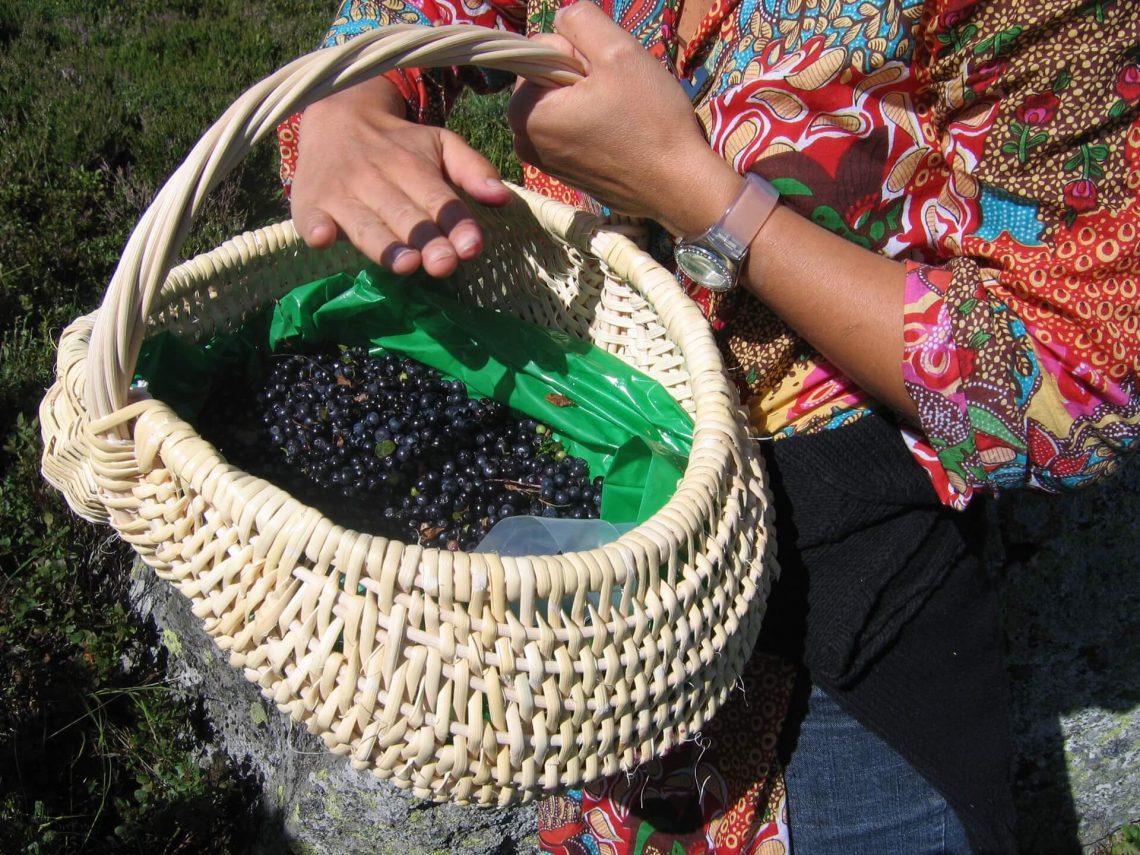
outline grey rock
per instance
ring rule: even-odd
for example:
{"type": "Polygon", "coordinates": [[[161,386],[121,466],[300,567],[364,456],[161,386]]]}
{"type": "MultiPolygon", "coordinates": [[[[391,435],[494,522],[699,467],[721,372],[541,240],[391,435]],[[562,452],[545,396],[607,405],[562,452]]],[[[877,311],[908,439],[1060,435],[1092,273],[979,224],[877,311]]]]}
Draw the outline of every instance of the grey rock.
{"type": "Polygon", "coordinates": [[[320,740],[276,709],[238,670],[231,667],[203,630],[182,596],[139,563],[133,573],[129,596],[138,614],[154,621],[166,653],[168,679],[196,703],[200,701],[213,729],[213,742],[205,746],[206,763],[213,752],[222,751],[261,783],[261,805],[255,855],[390,855],[503,855],[536,851],[536,824],[533,805],[499,809],[428,803],[368,773],[353,769],[346,759],[327,752],[320,740]]]}
{"type": "Polygon", "coordinates": [[[1063,852],[1088,847],[1140,816],[1140,526],[1140,460],[1133,459],[1121,472],[1092,488],[1060,497],[1016,492],[996,501],[991,529],[992,565],[1002,581],[1007,663],[1011,677],[1012,723],[1016,751],[1015,792],[1020,815],[1019,838],[1025,852],[1063,852]]]}

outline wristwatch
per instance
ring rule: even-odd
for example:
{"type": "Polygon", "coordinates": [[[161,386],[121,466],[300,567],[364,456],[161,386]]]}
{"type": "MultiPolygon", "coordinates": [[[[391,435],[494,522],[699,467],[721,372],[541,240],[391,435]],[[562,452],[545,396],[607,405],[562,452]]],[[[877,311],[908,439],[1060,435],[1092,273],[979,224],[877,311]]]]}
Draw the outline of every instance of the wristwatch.
{"type": "Polygon", "coordinates": [[[742,263],[754,238],[777,205],[779,193],[770,183],[758,175],[749,172],[740,192],[717,222],[699,236],[678,238],[673,249],[677,265],[689,278],[710,291],[728,291],[736,284],[742,263]]]}

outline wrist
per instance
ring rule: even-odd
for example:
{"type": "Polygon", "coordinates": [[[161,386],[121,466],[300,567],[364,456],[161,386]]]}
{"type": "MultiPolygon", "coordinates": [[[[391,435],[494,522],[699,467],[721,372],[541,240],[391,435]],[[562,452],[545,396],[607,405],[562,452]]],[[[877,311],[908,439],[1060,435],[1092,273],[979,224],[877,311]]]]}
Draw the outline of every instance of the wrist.
{"type": "Polygon", "coordinates": [[[659,220],[663,226],[675,236],[683,237],[701,234],[717,221],[740,192],[745,179],[714,152],[706,147],[704,156],[686,161],[686,169],[682,178],[674,183],[675,193],[675,202],[671,209],[663,212],[659,220]]]}
{"type": "Polygon", "coordinates": [[[407,113],[407,105],[397,85],[385,76],[380,76],[362,82],[311,104],[303,113],[307,116],[319,116],[348,110],[358,114],[388,117],[406,121],[407,113]]]}
{"type": "Polygon", "coordinates": [[[679,269],[695,282],[712,291],[726,291],[734,288],[740,277],[741,269],[758,234],[775,210],[779,200],[779,192],[758,174],[750,172],[743,179],[740,190],[713,225],[698,234],[691,234],[678,238],[673,252],[679,269]]]}

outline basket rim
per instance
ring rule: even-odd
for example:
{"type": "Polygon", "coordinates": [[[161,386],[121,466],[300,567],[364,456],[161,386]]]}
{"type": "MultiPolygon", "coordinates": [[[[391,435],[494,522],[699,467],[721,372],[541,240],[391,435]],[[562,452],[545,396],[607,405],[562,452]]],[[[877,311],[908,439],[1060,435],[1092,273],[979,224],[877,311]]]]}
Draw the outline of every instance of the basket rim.
{"type": "MultiPolygon", "coordinates": [[[[621,603],[601,601],[599,610],[589,605],[590,625],[552,626],[536,611],[532,622],[495,620],[488,628],[485,619],[468,618],[471,633],[489,628],[498,639],[515,638],[521,629],[527,647],[535,643],[573,644],[575,640],[589,648],[591,636],[608,638],[615,665],[628,669],[642,662],[637,649],[624,646],[614,639],[639,637],[659,639],[673,630],[657,619],[668,613],[688,614],[693,605],[712,592],[701,587],[711,578],[712,569],[688,570],[673,581],[662,578],[644,557],[646,551],[663,555],[659,541],[650,534],[673,536],[694,512],[677,511],[681,485],[663,508],[646,521],[608,544],[591,549],[556,556],[494,557],[517,590],[506,592],[509,601],[519,602],[520,579],[529,581],[533,594],[546,595],[532,589],[542,574],[562,570],[564,596],[581,577],[579,567],[608,566],[613,570],[613,589],[623,585],[621,603]]],[[[267,504],[295,506],[310,535],[318,527],[340,540],[350,539],[355,550],[373,555],[372,544],[394,545],[417,570],[404,591],[389,598],[389,605],[382,611],[387,621],[392,615],[392,603],[399,607],[418,590],[425,597],[439,596],[438,580],[429,585],[424,561],[435,569],[443,556],[450,566],[455,554],[359,532],[339,525],[266,479],[258,479],[226,460],[214,446],[203,439],[165,403],[153,399],[136,402],[100,421],[87,421],[82,427],[89,440],[135,457],[144,476],[161,447],[147,431],[190,434],[209,449],[209,458],[197,461],[195,474],[181,471],[178,462],[164,456],[162,466],[189,483],[198,479],[225,480],[241,479],[256,480],[267,504]],[[125,439],[119,439],[106,431],[111,422],[128,418],[135,424],[125,439]]],[[[168,283],[203,269],[211,279],[226,275],[252,259],[250,247],[260,247],[262,259],[307,250],[289,221],[248,232],[183,263],[171,272],[168,283]]],[[[771,502],[765,500],[755,528],[749,570],[738,577],[747,595],[727,604],[714,645],[719,651],[727,643],[720,627],[751,626],[756,602],[763,603],[776,565],[771,545],[771,502]]],[[[466,682],[473,688],[514,704],[517,691],[511,685],[499,689],[473,673],[466,682]]],[[[710,662],[690,649],[679,665],[688,679],[693,679],[710,667],[710,662]]],[[[632,258],[643,264],[648,256],[634,246],[624,234],[614,232],[607,238],[619,246],[618,258],[632,258]]],[[[470,599],[452,592],[453,612],[438,611],[440,619],[452,620],[470,599]]],[[[606,712],[594,696],[585,696],[581,713],[593,717],[606,712]]],[[[544,680],[561,675],[562,662],[548,657],[543,664],[544,680]]],[[[497,648],[490,648],[483,658],[489,668],[505,667],[497,648]]],[[[109,514],[124,524],[134,519],[133,512],[109,508],[109,514]]],[[[408,642],[422,644],[434,641],[419,630],[409,631],[408,642]]],[[[495,743],[501,747],[511,745],[512,734],[495,729],[495,743]]],[[[578,235],[590,248],[603,242],[596,231],[578,235]]],[[[228,513],[236,526],[242,517],[252,527],[256,513],[228,513]]],[[[671,729],[650,739],[661,739],[666,747],[680,737],[671,729]]],[[[679,686],[671,683],[667,695],[671,704],[682,702],[679,686]]],[[[573,673],[586,676],[589,665],[576,660],[570,662],[573,673]]],[[[723,699],[724,687],[705,700],[715,708],[723,699]]],[[[546,709],[546,702],[538,694],[530,701],[535,709],[546,709]]],[[[415,707],[403,700],[397,704],[400,717],[415,707]]],[[[454,666],[444,665],[441,672],[446,679],[455,678],[454,666]]],[[[462,735],[464,726],[452,721],[449,732],[462,735]]],[[[675,294],[681,290],[671,274],[664,272],[675,294]]],[[[559,705],[565,709],[575,709],[575,702],[565,698],[559,705]]],[[[689,479],[693,461],[691,456],[681,483],[689,479]]],[[[698,418],[694,418],[694,447],[699,439],[698,418]]],[[[741,430],[733,435],[739,440],[752,443],[741,430]]],[[[704,324],[701,337],[711,339],[711,330],[704,324]]],[[[227,506],[232,512],[242,500],[232,499],[227,506]]],[[[561,738],[550,736],[551,747],[559,746],[561,738]]],[[[742,416],[736,407],[736,428],[742,416]]],[[[719,378],[726,389],[728,384],[722,373],[719,378]]],[[[91,315],[79,320],[91,323],[91,315]]],[[[177,287],[190,287],[184,280],[177,287]]],[[[308,534],[297,542],[307,542],[308,534]]]]}
{"type": "MultiPolygon", "coordinates": [[[[259,248],[262,260],[273,255],[302,252],[321,253],[307,248],[290,219],[236,235],[218,246],[194,256],[174,267],[164,281],[153,309],[159,311],[164,302],[179,298],[197,277],[199,288],[204,270],[211,279],[239,269],[251,259],[250,247],[259,248]]],[[[632,269],[648,265],[662,270],[686,301],[674,277],[629,239],[627,226],[611,230],[604,219],[508,183],[513,193],[540,217],[554,217],[557,233],[573,245],[595,254],[602,261],[617,257],[632,269]]],[[[497,556],[508,567],[520,561],[569,557],[589,561],[618,549],[623,554],[624,584],[637,569],[625,550],[640,551],[649,532],[673,536],[686,493],[695,492],[704,497],[690,479],[693,463],[691,454],[681,479],[665,504],[651,517],[607,543],[588,550],[580,550],[555,556],[497,556]]],[[[142,422],[151,430],[161,425],[197,432],[195,427],[178,416],[164,401],[149,399],[131,404],[101,420],[90,422],[86,428],[91,435],[105,434],[126,418],[142,422]]],[[[268,490],[313,511],[332,526],[354,536],[391,540],[338,524],[293,496],[288,490],[260,477],[268,490]]],[[[698,412],[691,415],[693,422],[693,445],[722,437],[724,432],[715,425],[708,425],[704,408],[698,405],[698,412]]],[[[678,599],[688,603],[698,593],[695,579],[679,579],[671,586],[678,599]]],[[[215,459],[206,468],[230,467],[234,472],[257,478],[226,459],[216,447],[199,436],[211,449],[215,459]]],[[[425,553],[442,554],[448,550],[393,541],[425,553]]],[[[742,429],[736,432],[738,441],[757,450],[756,442],[742,429]]],[[[708,324],[696,334],[716,349],[708,324]]],[[[104,441],[139,446],[131,429],[131,440],[120,440],[105,436],[104,441]]],[[[364,264],[373,263],[349,246],[350,254],[364,264]]],[[[724,457],[732,456],[731,443],[715,443],[727,451],[724,457]]],[[[657,590],[658,573],[649,573],[652,589],[657,590]]],[[[724,391],[732,390],[723,372],[720,377],[724,391]]],[[[765,541],[770,533],[765,527],[757,536],[765,541]]],[[[557,629],[560,640],[569,630],[557,629]]],[[[743,467],[744,461],[736,460],[737,469],[743,467]]],[[[174,471],[169,461],[164,461],[164,466],[174,471]]],[[[644,295],[652,307],[654,300],[644,295]]],[[[756,552],[765,551],[762,543],[756,552]]]]}

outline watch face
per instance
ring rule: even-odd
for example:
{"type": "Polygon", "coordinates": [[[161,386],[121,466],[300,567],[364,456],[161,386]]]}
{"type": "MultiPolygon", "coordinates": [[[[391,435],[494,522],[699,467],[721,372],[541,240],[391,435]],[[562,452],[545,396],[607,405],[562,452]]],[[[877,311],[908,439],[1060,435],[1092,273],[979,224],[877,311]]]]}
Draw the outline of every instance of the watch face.
{"type": "Polygon", "coordinates": [[[710,250],[700,246],[688,244],[683,244],[676,247],[675,256],[679,268],[688,276],[699,284],[712,291],[723,291],[731,288],[735,278],[722,259],[710,250]]]}

